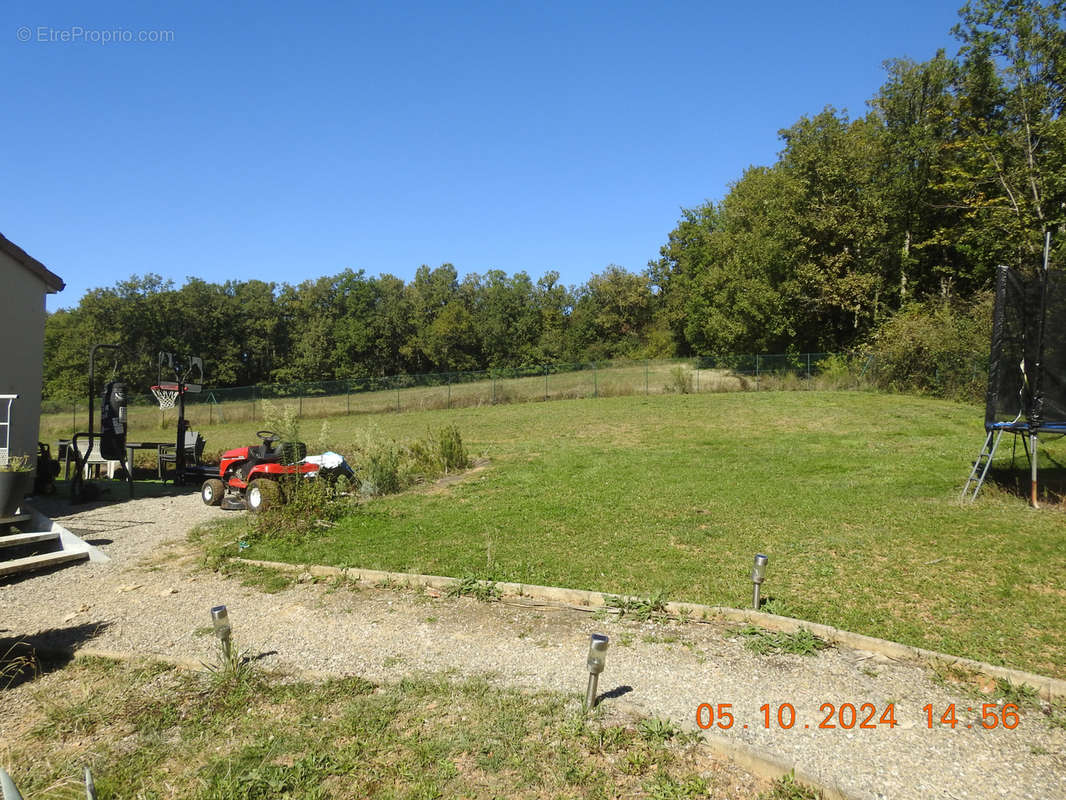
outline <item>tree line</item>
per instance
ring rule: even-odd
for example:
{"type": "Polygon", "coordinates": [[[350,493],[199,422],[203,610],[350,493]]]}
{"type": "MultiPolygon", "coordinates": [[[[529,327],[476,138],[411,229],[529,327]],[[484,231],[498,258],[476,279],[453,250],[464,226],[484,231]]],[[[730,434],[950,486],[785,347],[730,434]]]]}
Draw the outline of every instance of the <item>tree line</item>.
{"type": "Polygon", "coordinates": [[[900,58],[885,64],[886,81],[857,119],[830,106],[780,131],[783,147],[774,165],[749,167],[721,200],[686,209],[655,260],[639,273],[612,265],[579,286],[565,286],[551,270],[538,279],[496,270],[460,277],[454,265],[420,266],[412,281],[350,270],[293,285],[251,281],[208,282],[192,277],[179,288],[155,275],[138,276],[86,294],[76,308],[52,313],[46,322],[45,397],[60,400],[83,395],[89,343],[116,340],[125,348],[124,377],[140,389],[156,382],[155,354],[162,350],[203,355],[211,385],[226,386],[479,369],[568,361],[764,352],[834,351],[859,347],[905,349],[914,329],[943,331],[946,340],[968,331],[975,349],[987,348],[988,294],[997,264],[1033,271],[1040,266],[1045,234],[1053,234],[1052,262],[1057,263],[1066,244],[1066,124],[1061,117],[1066,100],[1066,0],[977,0],[964,6],[952,33],[958,45],[954,56],[942,50],[923,63],[900,58]]]}

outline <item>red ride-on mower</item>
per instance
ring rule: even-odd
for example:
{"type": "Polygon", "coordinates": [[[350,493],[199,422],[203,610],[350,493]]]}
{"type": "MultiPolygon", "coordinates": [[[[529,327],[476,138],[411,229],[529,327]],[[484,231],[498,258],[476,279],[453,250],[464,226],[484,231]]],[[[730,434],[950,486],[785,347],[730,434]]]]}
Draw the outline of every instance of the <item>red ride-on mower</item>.
{"type": "Polygon", "coordinates": [[[269,429],[256,432],[262,444],[234,449],[222,454],[219,470],[220,478],[209,478],[202,484],[201,495],[206,505],[220,505],[227,510],[242,510],[246,508],[255,513],[261,512],[282,499],[279,480],[296,475],[302,479],[330,478],[343,474],[354,478],[352,471],[343,458],[336,454],[328,453],[318,456],[306,457],[306,445],[298,442],[282,442],[281,437],[269,429]]]}

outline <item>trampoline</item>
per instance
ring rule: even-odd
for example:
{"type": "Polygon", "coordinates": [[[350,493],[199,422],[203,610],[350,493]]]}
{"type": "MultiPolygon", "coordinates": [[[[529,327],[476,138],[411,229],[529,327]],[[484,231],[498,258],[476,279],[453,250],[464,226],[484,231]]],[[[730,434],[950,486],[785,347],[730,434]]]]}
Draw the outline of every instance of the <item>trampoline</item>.
{"type": "Polygon", "coordinates": [[[1066,273],[1048,269],[1050,234],[1045,240],[1043,268],[1033,273],[1024,273],[1002,266],[997,269],[995,298],[985,419],[985,442],[962,492],[963,499],[974,500],[984,482],[1002,437],[1007,434],[1014,436],[1015,449],[1020,436],[1030,467],[1030,502],[1036,508],[1038,480],[1037,457],[1040,438],[1066,436],[1066,273]]]}

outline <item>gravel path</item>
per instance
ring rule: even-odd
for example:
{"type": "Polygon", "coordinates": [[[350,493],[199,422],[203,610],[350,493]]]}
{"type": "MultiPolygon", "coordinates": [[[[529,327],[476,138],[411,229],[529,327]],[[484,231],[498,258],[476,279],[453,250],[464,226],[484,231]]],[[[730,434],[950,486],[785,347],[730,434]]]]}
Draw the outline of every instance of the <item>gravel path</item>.
{"type": "Polygon", "coordinates": [[[574,609],[434,597],[425,592],[356,588],[319,582],[301,583],[278,594],[266,594],[200,568],[185,535],[192,526],[225,514],[189,495],[71,508],[62,499],[38,507],[109,554],[111,563],[88,564],[0,584],[0,637],[27,636],[50,630],[50,640],[134,653],[212,660],[215,641],[208,635],[210,606],[227,604],[237,643],[268,667],[359,675],[375,681],[393,680],[410,671],[453,671],[459,674],[486,674],[500,684],[584,694],[587,636],[595,630],[609,634],[612,644],[600,686],[604,708],[668,718],[694,729],[698,704],[731,703],[734,726],[713,733],[747,744],[855,798],[1041,798],[1066,798],[1066,730],[1052,727],[1041,713],[1024,710],[1018,728],[985,730],[980,725],[980,700],[937,684],[925,668],[839,647],[813,656],[756,656],[722,623],[659,624],[604,620],[574,609]],[[875,706],[874,729],[819,728],[824,703],[875,706]],[[955,702],[959,726],[927,726],[924,706],[931,703],[938,716],[955,702]],[[778,708],[787,702],[795,709],[795,725],[785,730],[778,720],[778,708]],[[888,702],[895,702],[895,728],[876,723],[888,702]],[[766,728],[762,705],[769,704],[770,728],[766,728]]]}

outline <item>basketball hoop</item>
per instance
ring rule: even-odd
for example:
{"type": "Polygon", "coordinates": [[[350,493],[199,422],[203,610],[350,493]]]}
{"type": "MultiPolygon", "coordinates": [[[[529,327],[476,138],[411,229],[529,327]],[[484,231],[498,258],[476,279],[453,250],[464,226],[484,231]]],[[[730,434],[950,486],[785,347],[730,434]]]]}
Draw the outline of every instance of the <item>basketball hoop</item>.
{"type": "Polygon", "coordinates": [[[175,383],[166,383],[158,385],[151,386],[151,391],[158,401],[160,409],[165,410],[174,408],[179,392],[179,386],[175,383]]]}

